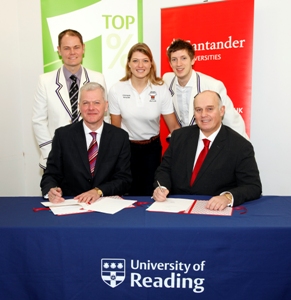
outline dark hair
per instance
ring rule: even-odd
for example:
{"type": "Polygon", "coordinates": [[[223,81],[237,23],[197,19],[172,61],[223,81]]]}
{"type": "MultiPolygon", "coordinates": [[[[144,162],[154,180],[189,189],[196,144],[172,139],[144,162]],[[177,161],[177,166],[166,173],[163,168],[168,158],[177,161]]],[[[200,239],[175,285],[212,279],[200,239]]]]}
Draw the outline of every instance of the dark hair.
{"type": "Polygon", "coordinates": [[[180,39],[174,39],[170,46],[169,46],[167,50],[167,55],[170,62],[171,58],[171,54],[174,52],[181,50],[185,50],[188,52],[188,56],[189,54],[191,60],[193,59],[195,55],[195,51],[193,45],[188,41],[180,39]]]}
{"type": "Polygon", "coordinates": [[[127,62],[125,70],[126,71],[126,75],[119,81],[126,81],[131,78],[132,74],[128,64],[131,60],[132,56],[135,52],[140,52],[147,56],[149,59],[151,63],[151,67],[150,71],[148,75],[148,78],[151,83],[155,85],[161,85],[163,84],[163,80],[159,77],[157,77],[156,72],[156,67],[151,50],[150,49],[145,43],[137,43],[130,49],[127,58],[127,62]]]}
{"type": "Polygon", "coordinates": [[[60,48],[61,44],[61,41],[62,39],[65,35],[74,36],[78,37],[82,45],[83,45],[83,40],[82,36],[78,31],[70,29],[67,29],[63,31],[58,35],[58,44],[60,48]]]}

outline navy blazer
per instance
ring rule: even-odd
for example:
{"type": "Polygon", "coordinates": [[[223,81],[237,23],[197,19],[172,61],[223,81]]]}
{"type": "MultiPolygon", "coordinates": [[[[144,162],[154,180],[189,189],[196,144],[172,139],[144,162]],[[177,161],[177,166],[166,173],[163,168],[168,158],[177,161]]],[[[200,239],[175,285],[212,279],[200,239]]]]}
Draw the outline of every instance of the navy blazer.
{"type": "Polygon", "coordinates": [[[243,202],[259,198],[262,192],[262,188],[257,165],[252,144],[247,140],[236,132],[227,126],[223,125],[212,144],[192,187],[190,181],[196,152],[199,135],[199,127],[195,124],[194,126],[184,127],[173,132],[169,146],[163,157],[162,163],[156,171],[155,178],[162,185],[168,188],[171,194],[183,195],[181,194],[208,195],[215,196],[225,191],[231,192],[234,197],[234,206],[242,204],[243,202]]]}
{"type": "Polygon", "coordinates": [[[129,136],[124,130],[107,123],[103,122],[104,125],[101,137],[95,169],[93,178],[91,175],[87,151],[86,140],[82,121],[56,129],[52,144],[52,148],[47,161],[47,167],[41,181],[42,194],[46,195],[51,188],[57,186],[61,187],[64,196],[76,196],[80,194],[96,187],[102,190],[104,196],[113,195],[121,195],[128,191],[131,183],[130,158],[130,149],[129,136]]]}

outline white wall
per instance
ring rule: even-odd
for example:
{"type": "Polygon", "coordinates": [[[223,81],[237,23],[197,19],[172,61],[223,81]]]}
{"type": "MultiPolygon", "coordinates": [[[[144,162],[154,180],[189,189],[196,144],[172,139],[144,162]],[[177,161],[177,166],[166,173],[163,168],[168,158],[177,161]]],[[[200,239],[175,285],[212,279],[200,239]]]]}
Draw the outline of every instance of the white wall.
{"type": "MultiPolygon", "coordinates": [[[[5,9],[0,10],[1,52],[2,79],[0,82],[1,100],[0,135],[1,139],[0,148],[0,196],[9,195],[40,195],[39,183],[41,174],[38,164],[38,149],[34,139],[31,124],[32,103],[38,77],[42,72],[42,48],[41,33],[40,0],[11,0],[5,2],[5,9]]],[[[291,81],[291,41],[290,37],[291,21],[289,14],[291,10],[291,2],[287,0],[255,0],[255,16],[254,39],[252,116],[251,121],[251,139],[255,148],[257,160],[261,174],[264,194],[291,195],[290,173],[291,167],[291,161],[288,156],[291,151],[290,135],[291,131],[291,98],[289,88],[291,81]]],[[[160,65],[160,28],[159,24],[160,8],[199,3],[204,1],[170,0],[144,0],[144,41],[152,48],[157,65],[160,65]]],[[[120,0],[121,6],[127,0],[120,0]]]]}
{"type": "Polygon", "coordinates": [[[25,116],[22,115],[22,88],[20,78],[20,69],[21,61],[20,52],[19,25],[18,6],[16,1],[10,1],[4,8],[0,10],[0,22],[1,36],[0,40],[1,50],[1,61],[2,77],[0,83],[0,88],[1,94],[0,99],[1,103],[0,126],[1,141],[0,148],[0,194],[21,193],[25,193],[25,183],[23,179],[25,160],[23,154],[24,150],[23,131],[23,123],[25,116]]]}
{"type": "Polygon", "coordinates": [[[251,137],[254,146],[263,184],[263,194],[291,195],[291,144],[290,140],[291,130],[291,95],[290,91],[291,81],[291,41],[290,37],[291,27],[291,20],[290,16],[291,2],[287,0],[280,1],[272,0],[255,0],[255,20],[254,43],[253,66],[253,90],[252,107],[251,130],[251,137]]]}

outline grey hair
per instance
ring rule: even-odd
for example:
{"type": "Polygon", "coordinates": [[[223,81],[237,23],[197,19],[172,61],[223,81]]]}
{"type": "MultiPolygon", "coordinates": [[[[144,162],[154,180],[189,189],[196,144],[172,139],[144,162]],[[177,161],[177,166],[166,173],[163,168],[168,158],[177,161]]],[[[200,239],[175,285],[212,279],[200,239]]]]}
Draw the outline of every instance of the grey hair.
{"type": "Polygon", "coordinates": [[[104,87],[100,84],[96,82],[91,82],[87,83],[80,88],[80,96],[83,91],[93,91],[99,89],[102,91],[103,98],[106,102],[107,101],[105,95],[105,91],[104,87]]]}
{"type": "Polygon", "coordinates": [[[215,91],[213,91],[217,96],[219,100],[219,110],[221,108],[223,104],[222,101],[221,97],[219,93],[215,91]]]}
{"type": "MultiPolygon", "coordinates": [[[[195,99],[200,93],[207,92],[211,92],[215,94],[216,94],[217,98],[218,96],[219,104],[219,110],[223,105],[222,100],[220,94],[218,92],[210,90],[205,90],[197,94],[194,98],[195,101],[195,99]]],[[[194,105],[194,100],[193,103],[194,105]]]]}

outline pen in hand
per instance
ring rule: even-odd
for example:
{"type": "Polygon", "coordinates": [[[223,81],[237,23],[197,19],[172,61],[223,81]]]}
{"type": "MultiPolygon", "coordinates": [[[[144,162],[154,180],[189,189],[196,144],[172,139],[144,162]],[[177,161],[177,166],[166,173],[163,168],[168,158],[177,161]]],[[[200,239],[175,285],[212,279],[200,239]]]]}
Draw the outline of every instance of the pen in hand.
{"type": "Polygon", "coordinates": [[[163,192],[163,190],[158,180],[157,181],[158,185],[161,192],[163,192]]]}
{"type": "MultiPolygon", "coordinates": [[[[164,192],[163,189],[160,184],[158,180],[157,182],[159,190],[163,193],[164,192]]],[[[153,196],[150,198],[155,200],[153,196]]]]}

